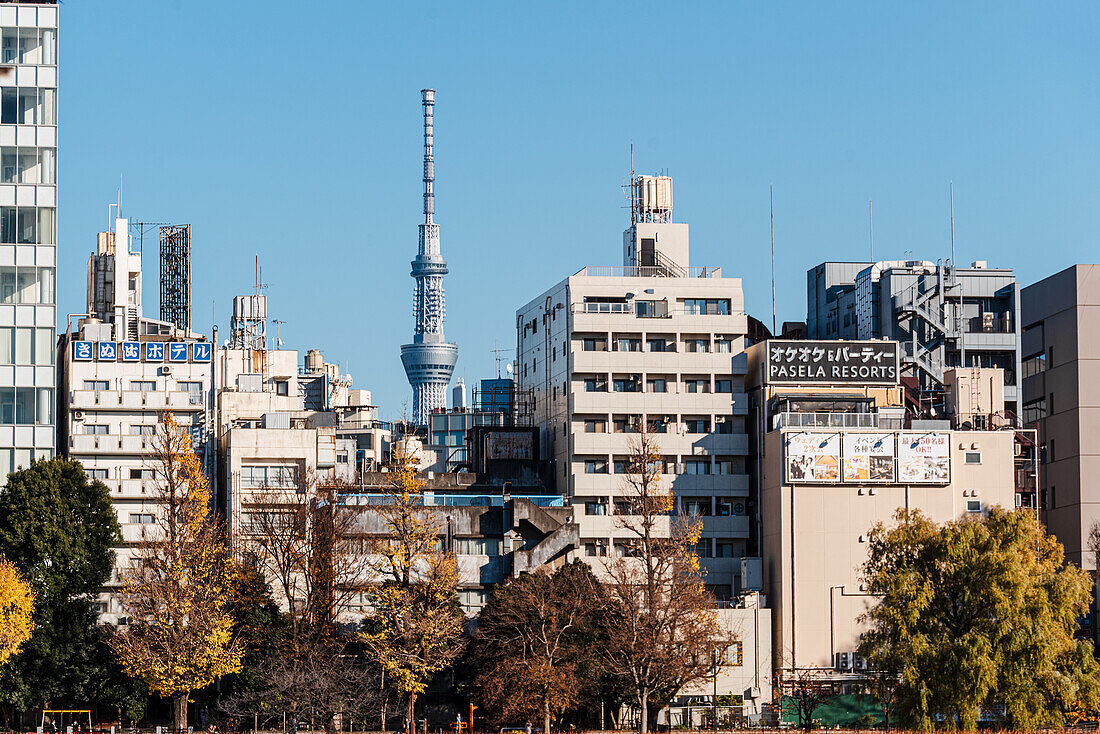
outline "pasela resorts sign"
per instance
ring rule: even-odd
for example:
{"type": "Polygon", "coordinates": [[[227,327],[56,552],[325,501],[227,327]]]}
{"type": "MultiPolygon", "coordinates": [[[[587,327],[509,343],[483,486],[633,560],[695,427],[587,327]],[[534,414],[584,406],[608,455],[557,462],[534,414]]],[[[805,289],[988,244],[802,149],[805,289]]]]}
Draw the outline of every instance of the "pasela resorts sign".
{"type": "Polygon", "coordinates": [[[790,341],[768,340],[766,353],[767,382],[771,384],[790,383],[794,384],[807,383],[866,383],[886,385],[896,385],[899,381],[899,357],[897,341],[790,341]]]}

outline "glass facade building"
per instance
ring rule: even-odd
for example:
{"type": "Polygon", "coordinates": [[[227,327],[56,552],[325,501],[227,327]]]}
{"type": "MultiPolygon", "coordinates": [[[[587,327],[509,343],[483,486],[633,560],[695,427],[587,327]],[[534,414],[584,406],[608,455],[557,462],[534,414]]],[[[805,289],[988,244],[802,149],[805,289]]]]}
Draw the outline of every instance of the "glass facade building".
{"type": "Polygon", "coordinates": [[[0,482],[14,469],[27,466],[33,458],[48,458],[54,454],[56,401],[55,396],[57,193],[57,169],[58,6],[54,3],[13,3],[0,3],[0,482]]]}

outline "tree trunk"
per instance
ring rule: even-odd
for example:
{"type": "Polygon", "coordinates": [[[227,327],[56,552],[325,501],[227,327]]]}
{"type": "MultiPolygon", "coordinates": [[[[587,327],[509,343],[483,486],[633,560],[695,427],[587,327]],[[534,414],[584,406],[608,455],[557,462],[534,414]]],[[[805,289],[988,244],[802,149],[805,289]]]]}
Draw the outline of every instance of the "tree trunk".
{"type": "Polygon", "coordinates": [[[640,711],[639,730],[640,734],[647,734],[648,728],[648,691],[644,691],[640,697],[640,711]]]}
{"type": "Polygon", "coordinates": [[[177,732],[186,731],[188,725],[187,718],[187,711],[188,693],[184,692],[173,697],[172,702],[174,729],[175,728],[177,732]]]}
{"type": "Polygon", "coordinates": [[[416,734],[417,730],[417,726],[415,716],[415,707],[416,693],[410,693],[409,696],[408,708],[406,714],[406,731],[410,734],[416,734]]]}
{"type": "Polygon", "coordinates": [[[551,715],[549,698],[544,698],[543,705],[543,730],[542,734],[550,734],[551,728],[551,715]]]}

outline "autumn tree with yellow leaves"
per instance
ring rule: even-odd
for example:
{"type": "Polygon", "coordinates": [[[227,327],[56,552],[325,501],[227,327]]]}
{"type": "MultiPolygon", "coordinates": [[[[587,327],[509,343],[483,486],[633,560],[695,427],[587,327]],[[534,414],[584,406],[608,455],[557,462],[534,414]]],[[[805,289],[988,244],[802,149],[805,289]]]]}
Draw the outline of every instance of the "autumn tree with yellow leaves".
{"type": "Polygon", "coordinates": [[[604,564],[607,610],[605,620],[608,643],[601,648],[607,669],[632,687],[639,712],[639,732],[648,732],[650,711],[667,704],[684,687],[704,679],[711,673],[714,651],[724,652],[734,641],[719,626],[714,601],[706,590],[695,548],[703,527],[697,518],[674,515],[675,504],[671,490],[660,481],[664,460],[654,435],[642,432],[628,455],[622,501],[617,523],[627,537],[604,564]]]}
{"type": "Polygon", "coordinates": [[[33,630],[34,596],[29,586],[15,567],[0,555],[0,666],[20,650],[22,645],[31,637],[33,630]]]}
{"type": "Polygon", "coordinates": [[[138,545],[130,568],[123,576],[122,604],[129,618],[129,629],[116,635],[113,645],[126,672],[145,681],[151,692],[171,699],[176,730],[187,728],[187,694],[241,668],[243,648],[232,636],[233,618],[230,610],[237,572],[226,541],[224,527],[212,513],[209,485],[187,431],[168,413],[163,414],[154,437],[149,463],[156,481],[157,522],[138,545]]]}
{"type": "Polygon", "coordinates": [[[424,482],[418,475],[416,454],[402,442],[392,450],[390,470],[391,484],[386,490],[382,504],[370,509],[380,516],[381,532],[370,548],[376,584],[368,591],[373,612],[365,621],[361,638],[369,657],[381,666],[387,684],[406,699],[406,729],[414,726],[416,697],[425,691],[432,678],[455,660],[464,648],[463,630],[465,620],[457,599],[457,568],[454,556],[443,547],[444,520],[430,508],[424,507],[422,497],[424,482]]]}

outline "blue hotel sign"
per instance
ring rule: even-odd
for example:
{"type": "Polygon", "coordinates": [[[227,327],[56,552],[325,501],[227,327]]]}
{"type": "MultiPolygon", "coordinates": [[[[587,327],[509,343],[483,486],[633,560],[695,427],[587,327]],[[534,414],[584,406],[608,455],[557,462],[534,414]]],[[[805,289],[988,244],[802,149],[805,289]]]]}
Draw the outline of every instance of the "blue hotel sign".
{"type": "Polygon", "coordinates": [[[184,363],[188,362],[207,363],[212,361],[212,344],[208,342],[187,343],[183,342],[108,342],[74,341],[72,345],[72,353],[74,361],[98,361],[115,362],[120,360],[126,362],[161,362],[184,363]]]}

